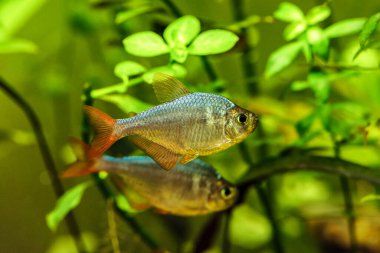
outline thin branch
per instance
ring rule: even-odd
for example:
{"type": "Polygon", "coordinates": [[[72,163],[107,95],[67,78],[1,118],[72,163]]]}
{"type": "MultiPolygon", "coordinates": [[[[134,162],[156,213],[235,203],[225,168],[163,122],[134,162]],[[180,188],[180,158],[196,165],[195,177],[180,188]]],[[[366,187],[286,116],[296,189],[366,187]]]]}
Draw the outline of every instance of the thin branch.
{"type": "MultiPolygon", "coordinates": [[[[29,104],[14,90],[3,80],[0,77],[0,87],[22,110],[25,114],[33,129],[43,160],[45,164],[45,167],[48,173],[57,199],[63,195],[65,191],[63,186],[60,180],[49,148],[45,137],[42,128],[41,124],[37,116],[29,104]]],[[[70,234],[73,236],[78,252],[86,252],[85,247],[80,235],[80,230],[77,222],[72,211],[65,218],[70,234]]]]}
{"type": "Polygon", "coordinates": [[[318,156],[296,155],[292,155],[285,157],[278,157],[270,159],[258,164],[252,165],[252,167],[247,174],[243,176],[238,185],[241,191],[245,192],[247,187],[258,184],[263,181],[277,174],[282,174],[290,172],[305,171],[316,171],[336,175],[340,175],[345,176],[351,179],[363,180],[378,186],[380,186],[380,169],[372,169],[358,164],[335,158],[318,156]]]}

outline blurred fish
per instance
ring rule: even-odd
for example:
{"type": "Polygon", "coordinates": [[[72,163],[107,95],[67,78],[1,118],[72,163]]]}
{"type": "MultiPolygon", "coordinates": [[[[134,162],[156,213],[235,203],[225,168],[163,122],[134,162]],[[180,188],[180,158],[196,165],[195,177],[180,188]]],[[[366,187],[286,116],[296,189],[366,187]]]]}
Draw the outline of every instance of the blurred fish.
{"type": "Polygon", "coordinates": [[[209,155],[225,149],[244,140],[247,136],[255,130],[258,122],[257,116],[253,113],[236,105],[225,97],[206,93],[192,93],[179,81],[167,75],[159,73],[154,76],[153,86],[158,100],[163,103],[127,119],[114,119],[93,107],[86,106],[84,109],[95,131],[95,135],[91,145],[91,156],[99,156],[111,146],[114,142],[123,137],[129,136],[133,142],[155,160],[163,169],[170,170],[175,166],[180,155],[182,156],[180,163],[185,164],[199,156],[209,155]]]}
{"type": "Polygon", "coordinates": [[[75,139],[70,141],[79,160],[71,165],[67,170],[63,172],[63,177],[72,177],[84,175],[91,173],[103,171],[110,173],[112,179],[120,189],[134,205],[132,206],[138,209],[143,209],[153,206],[160,212],[183,216],[199,215],[224,210],[231,206],[236,200],[238,195],[237,188],[226,181],[217,173],[213,167],[199,160],[195,160],[185,165],[176,165],[174,169],[170,171],[161,170],[163,169],[148,156],[116,158],[109,156],[102,156],[101,158],[88,160],[88,151],[89,147],[81,141],[75,139]],[[134,198],[136,193],[144,199],[144,202],[137,203],[134,198]]]}

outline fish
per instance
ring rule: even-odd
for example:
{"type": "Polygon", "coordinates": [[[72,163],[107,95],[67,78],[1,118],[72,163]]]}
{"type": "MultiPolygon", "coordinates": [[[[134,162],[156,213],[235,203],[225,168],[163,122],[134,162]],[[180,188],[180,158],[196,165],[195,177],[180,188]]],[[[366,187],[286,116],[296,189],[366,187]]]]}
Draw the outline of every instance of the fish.
{"type": "Polygon", "coordinates": [[[185,165],[177,164],[172,170],[168,171],[163,170],[153,159],[148,156],[135,156],[118,158],[106,155],[96,158],[89,158],[88,153],[90,147],[81,141],[76,139],[72,139],[71,144],[77,155],[78,159],[75,163],[71,164],[61,175],[66,178],[80,176],[103,171],[107,172],[120,191],[124,193],[131,202],[132,207],[141,210],[148,208],[153,207],[160,213],[181,216],[190,216],[203,215],[224,210],[232,206],[238,198],[238,188],[222,178],[212,166],[198,159],[192,161],[185,165]]]}
{"type": "Polygon", "coordinates": [[[84,109],[94,130],[95,134],[91,144],[93,157],[103,153],[116,141],[126,136],[136,145],[153,159],[163,168],[167,170],[174,168],[181,156],[180,164],[185,164],[200,156],[206,156],[226,149],[242,141],[254,131],[258,123],[258,118],[256,114],[235,104],[225,97],[215,94],[196,92],[191,92],[178,80],[168,75],[161,73],[156,73],[152,85],[158,100],[162,103],[147,110],[128,118],[120,119],[114,119],[95,107],[85,106],[84,109]]]}

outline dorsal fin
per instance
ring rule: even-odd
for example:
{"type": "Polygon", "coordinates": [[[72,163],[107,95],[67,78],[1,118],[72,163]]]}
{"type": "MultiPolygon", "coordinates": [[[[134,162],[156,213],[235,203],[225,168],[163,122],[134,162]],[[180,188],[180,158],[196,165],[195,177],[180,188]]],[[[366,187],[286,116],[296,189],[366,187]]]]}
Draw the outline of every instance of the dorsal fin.
{"type": "Polygon", "coordinates": [[[190,94],[190,92],[187,87],[183,85],[180,81],[176,79],[171,76],[161,73],[155,73],[153,79],[153,87],[157,98],[159,102],[163,103],[168,102],[183,96],[190,94]]]}

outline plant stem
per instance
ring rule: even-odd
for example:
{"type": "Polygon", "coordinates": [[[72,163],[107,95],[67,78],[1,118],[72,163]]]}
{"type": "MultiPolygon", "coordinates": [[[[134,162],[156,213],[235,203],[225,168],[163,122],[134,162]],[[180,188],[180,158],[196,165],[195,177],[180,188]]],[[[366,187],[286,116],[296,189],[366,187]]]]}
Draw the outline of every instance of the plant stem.
{"type": "MultiPolygon", "coordinates": [[[[131,226],[131,227],[141,238],[148,246],[151,250],[157,250],[159,247],[158,243],[144,230],[136,220],[123,210],[119,208],[116,202],[116,196],[104,180],[100,178],[99,174],[92,174],[94,180],[98,188],[103,196],[106,200],[113,200],[115,210],[121,218],[131,226]]],[[[82,139],[88,144],[90,140],[90,126],[87,117],[83,117],[82,128],[82,139]]],[[[91,97],[92,91],[91,85],[86,84],[83,92],[84,102],[83,100],[84,105],[93,105],[93,98],[91,97]]]]}
{"type": "Polygon", "coordinates": [[[316,171],[336,175],[341,175],[351,179],[363,180],[378,186],[380,186],[380,168],[377,169],[371,168],[339,159],[330,157],[299,155],[289,155],[285,157],[279,157],[268,159],[260,163],[252,165],[252,168],[246,174],[242,176],[239,184],[239,189],[243,194],[249,186],[255,185],[273,176],[273,175],[286,173],[294,171],[316,171]]]}
{"type": "MultiPolygon", "coordinates": [[[[48,146],[47,141],[44,135],[41,124],[36,114],[28,103],[14,90],[3,80],[0,77],[0,86],[3,90],[21,109],[25,114],[32,127],[38,143],[41,154],[45,164],[45,167],[48,173],[57,199],[63,195],[65,191],[63,186],[59,178],[50,150],[48,146]]],[[[79,252],[86,252],[84,243],[81,238],[80,231],[78,224],[72,211],[70,211],[65,220],[69,230],[70,234],[73,236],[78,253],[79,252]]]]}
{"type": "MultiPolygon", "coordinates": [[[[240,29],[242,35],[246,42],[243,49],[242,54],[242,62],[245,78],[247,85],[248,91],[250,95],[255,95],[258,91],[258,85],[256,77],[257,75],[256,71],[256,67],[252,59],[251,54],[255,49],[250,46],[248,38],[249,38],[248,29],[244,27],[240,29]]],[[[232,9],[234,13],[235,20],[238,21],[245,19],[244,15],[243,0],[235,0],[231,1],[232,9]]]]}
{"type": "MultiPolygon", "coordinates": [[[[345,211],[347,218],[350,243],[351,247],[350,246],[351,252],[352,253],[356,253],[357,251],[356,235],[355,216],[355,212],[353,204],[353,200],[349,179],[345,176],[340,176],[340,182],[343,193],[345,207],[345,211]]],[[[336,140],[335,139],[333,135],[331,133],[331,137],[334,144],[334,151],[335,157],[339,159],[340,157],[340,143],[336,140]]]]}
{"type": "Polygon", "coordinates": [[[271,224],[272,229],[273,233],[273,247],[276,253],[283,253],[284,251],[281,241],[279,230],[280,232],[279,227],[276,221],[275,214],[274,214],[272,206],[270,202],[270,199],[266,192],[265,186],[261,183],[256,188],[259,198],[262,204],[266,214],[271,224]]]}
{"type": "MultiPolygon", "coordinates": [[[[256,95],[258,91],[258,84],[255,78],[257,74],[255,64],[251,60],[251,52],[255,49],[249,46],[248,35],[248,29],[244,27],[240,29],[242,36],[246,39],[246,43],[244,46],[241,58],[246,82],[246,86],[250,95],[256,95]]],[[[271,195],[266,193],[267,189],[261,184],[256,187],[259,197],[269,221],[270,221],[273,232],[273,238],[272,243],[276,253],[280,253],[284,252],[284,250],[281,241],[279,228],[275,218],[274,212],[271,199],[271,195]]],[[[231,1],[232,9],[234,13],[235,20],[239,21],[244,19],[243,4],[243,0],[237,0],[235,1],[231,1]]],[[[245,144],[241,143],[239,147],[244,160],[249,164],[250,168],[252,168],[253,162],[250,156],[247,148],[245,144]]],[[[260,149],[260,157],[267,157],[267,146],[263,145],[260,149]]],[[[259,127],[258,132],[261,137],[264,135],[263,130],[259,127]]]]}

